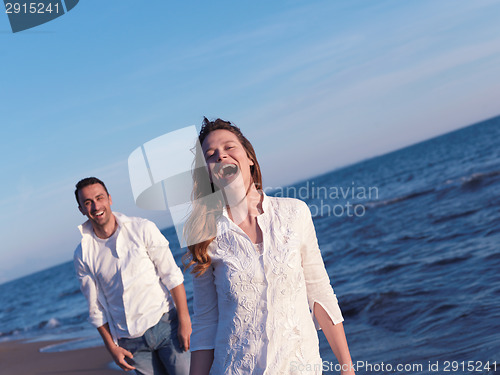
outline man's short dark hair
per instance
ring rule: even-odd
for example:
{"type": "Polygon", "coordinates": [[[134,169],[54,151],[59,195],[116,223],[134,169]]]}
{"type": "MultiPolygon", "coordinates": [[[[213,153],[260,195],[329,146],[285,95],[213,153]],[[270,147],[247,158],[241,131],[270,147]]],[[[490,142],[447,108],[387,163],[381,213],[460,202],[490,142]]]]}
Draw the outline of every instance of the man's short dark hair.
{"type": "Polygon", "coordinates": [[[79,191],[85,187],[91,185],[95,184],[99,184],[102,185],[109,197],[109,195],[108,191],[104,183],[99,179],[95,177],[88,177],[79,181],[75,186],[76,187],[75,192],[75,197],[79,207],[81,205],[80,204],[78,196],[79,191]]]}

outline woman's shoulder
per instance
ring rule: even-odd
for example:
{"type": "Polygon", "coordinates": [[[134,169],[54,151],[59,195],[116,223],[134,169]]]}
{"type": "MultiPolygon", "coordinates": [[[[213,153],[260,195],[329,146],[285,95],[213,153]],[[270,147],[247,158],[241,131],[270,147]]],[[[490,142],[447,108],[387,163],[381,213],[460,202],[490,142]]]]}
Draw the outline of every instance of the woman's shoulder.
{"type": "Polygon", "coordinates": [[[308,211],[308,207],[306,203],[300,199],[285,197],[266,196],[269,200],[269,204],[276,210],[285,209],[299,212],[308,211]]]}

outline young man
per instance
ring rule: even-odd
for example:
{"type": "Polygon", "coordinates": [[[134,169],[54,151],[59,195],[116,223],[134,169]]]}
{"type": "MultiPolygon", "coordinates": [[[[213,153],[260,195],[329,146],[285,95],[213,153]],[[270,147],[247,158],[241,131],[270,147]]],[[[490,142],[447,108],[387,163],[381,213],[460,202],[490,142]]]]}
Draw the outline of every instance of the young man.
{"type": "Polygon", "coordinates": [[[76,183],[75,195],[80,212],[89,219],[79,227],[82,235],[81,243],[75,251],[74,260],[77,276],[89,306],[89,320],[98,330],[114,361],[125,371],[135,370],[137,374],[188,374],[190,361],[189,344],[191,325],[183,282],[183,276],[172,255],[166,240],[154,223],[142,218],[129,217],[111,210],[112,199],[102,181],[94,177],[88,177],[76,183]]]}

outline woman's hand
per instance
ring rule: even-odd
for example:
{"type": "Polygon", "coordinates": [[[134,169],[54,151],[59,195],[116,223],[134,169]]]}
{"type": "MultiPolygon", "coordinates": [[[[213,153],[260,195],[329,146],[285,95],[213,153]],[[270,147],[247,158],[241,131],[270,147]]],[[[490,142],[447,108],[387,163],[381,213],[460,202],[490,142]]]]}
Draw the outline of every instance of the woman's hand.
{"type": "Polygon", "coordinates": [[[329,315],[319,303],[314,303],[314,314],[328,341],[332,350],[341,366],[341,375],[354,375],[355,373],[350,354],[344,330],[342,322],[335,325],[329,315]]]}

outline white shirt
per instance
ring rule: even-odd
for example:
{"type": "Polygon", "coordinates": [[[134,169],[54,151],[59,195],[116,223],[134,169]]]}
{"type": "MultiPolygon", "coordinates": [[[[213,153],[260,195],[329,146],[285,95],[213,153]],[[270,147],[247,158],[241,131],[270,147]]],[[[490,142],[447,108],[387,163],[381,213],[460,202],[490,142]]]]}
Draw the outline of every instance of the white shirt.
{"type": "Polygon", "coordinates": [[[344,321],[323,262],[309,209],[305,203],[295,199],[268,197],[264,195],[263,213],[256,218],[263,233],[263,254],[259,253],[247,235],[224,214],[218,222],[217,236],[208,249],[213,263],[202,276],[193,278],[194,302],[193,332],[191,338],[191,350],[215,349],[211,374],[302,374],[307,367],[308,374],[321,374],[321,359],[319,353],[319,342],[313,317],[311,312],[315,303],[320,303],[335,324],[344,321]]]}
{"type": "Polygon", "coordinates": [[[108,323],[114,340],[124,337],[133,338],[142,336],[146,330],[155,325],[164,313],[175,307],[168,291],[183,283],[183,273],[176,264],[169,247],[168,242],[158,229],[154,223],[142,218],[128,217],[122,214],[114,212],[118,225],[116,236],[116,247],[112,245],[113,238],[103,246],[94,234],[90,220],[79,226],[82,236],[82,241],[75,251],[74,262],[81,289],[88,302],[89,308],[89,320],[96,328],[108,323]]]}

